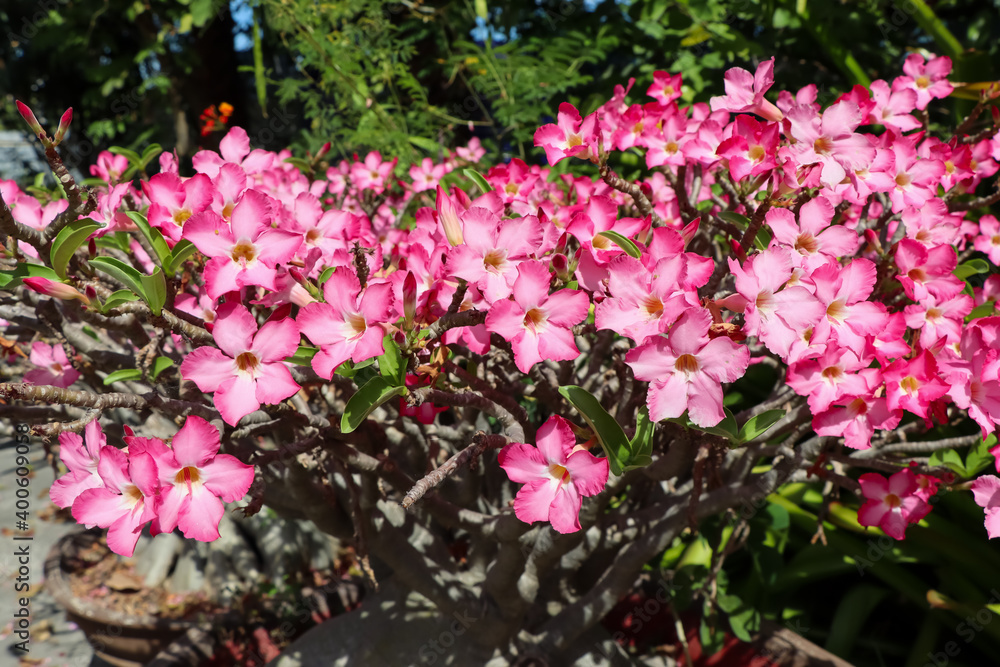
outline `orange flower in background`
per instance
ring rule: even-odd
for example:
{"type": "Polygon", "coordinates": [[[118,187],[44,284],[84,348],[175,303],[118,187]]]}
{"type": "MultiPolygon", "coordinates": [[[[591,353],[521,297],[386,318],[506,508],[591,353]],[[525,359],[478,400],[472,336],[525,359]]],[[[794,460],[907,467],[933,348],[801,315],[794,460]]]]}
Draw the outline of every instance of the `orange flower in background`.
{"type": "Polygon", "coordinates": [[[206,136],[214,132],[224,130],[228,121],[232,114],[234,109],[232,105],[226,102],[223,102],[218,105],[218,109],[214,104],[203,110],[199,117],[201,125],[201,136],[206,136]]]}

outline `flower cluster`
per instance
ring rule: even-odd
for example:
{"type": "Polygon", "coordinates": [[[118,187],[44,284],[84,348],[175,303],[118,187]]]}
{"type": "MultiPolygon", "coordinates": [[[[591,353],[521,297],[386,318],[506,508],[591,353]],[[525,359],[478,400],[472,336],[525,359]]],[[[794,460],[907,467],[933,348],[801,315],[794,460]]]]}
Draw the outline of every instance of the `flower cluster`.
{"type": "MultiPolygon", "coordinates": [[[[497,347],[532,381],[579,357],[583,332],[622,339],[619,347],[653,421],[685,418],[695,428],[712,429],[726,417],[724,389],[758,362],[780,366],[789,390],[801,396],[815,435],[841,438],[849,449],[868,449],[912,414],[929,428],[963,409],[988,436],[1000,421],[1000,318],[992,316],[1000,281],[969,285],[978,265],[959,262],[975,251],[1000,259],[997,219],[965,212],[982,205],[968,198],[999,169],[996,124],[974,136],[933,137],[921,119],[930,101],[950,95],[948,58],[908,57],[902,77],[855,88],[823,109],[813,86],[765,99],[773,83],[773,58],[752,74],[736,67],[725,74],[726,95],[683,107],[681,76],[657,72],[645,103],[626,103],[631,83],[589,116],[563,103],[555,123],[539,128],[534,139],[552,164],[573,157],[599,165],[601,179],[563,174],[516,159],[486,171],[477,197],[452,184],[449,174],[483,155],[476,141],[437,164],[429,158],[409,169],[409,181],[397,174],[397,163],[375,152],[328,167],[325,179],[310,179],[281,154],[251,149],[245,131],[232,127],[215,151],[195,154],[193,175],[182,176],[173,156],[161,156],[161,172],[135,188],[109,167],[92,218],[103,224],[95,236],[119,235],[147,272],[155,264],[138,243],[126,207],[139,209],[171,248],[190,243],[198,250],[172,307],[205,324],[216,344],[197,347],[175,336],[182,377],[211,395],[221,417],[232,426],[263,406],[280,403],[302,389],[289,368],[291,355],[310,347],[314,375],[325,381],[386,353],[386,339],[406,350],[412,387],[431,382],[448,362],[441,344],[484,356],[497,347]],[[652,175],[637,183],[618,177],[608,165],[616,150],[641,153],[652,175]]],[[[501,465],[523,487],[514,510],[525,521],[548,520],[560,531],[576,530],[581,499],[605,486],[596,462],[577,452],[568,424],[554,417],[538,431],[538,449],[520,442],[503,451],[501,465]]],[[[863,521],[897,536],[927,508],[906,469],[886,482],[863,476],[863,521]]],[[[14,214],[41,228],[52,214],[22,200],[17,188],[5,183],[4,200],[15,202],[14,214]]],[[[154,446],[128,457],[138,476],[161,463],[154,446]]]]}
{"type": "Polygon", "coordinates": [[[179,529],[186,537],[207,542],[219,538],[218,526],[224,511],[223,502],[234,502],[245,496],[254,478],[254,467],[242,463],[231,455],[219,453],[220,435],[217,429],[203,419],[191,415],[168,445],[159,439],[125,435],[125,450],[108,445],[96,419],[88,424],[83,437],[75,433],[60,433],[60,457],[69,472],[56,480],[50,490],[51,499],[60,508],[71,508],[75,519],[86,526],[108,528],[108,545],[114,552],[127,556],[132,555],[143,528],[149,523],[152,535],[179,529]]]}

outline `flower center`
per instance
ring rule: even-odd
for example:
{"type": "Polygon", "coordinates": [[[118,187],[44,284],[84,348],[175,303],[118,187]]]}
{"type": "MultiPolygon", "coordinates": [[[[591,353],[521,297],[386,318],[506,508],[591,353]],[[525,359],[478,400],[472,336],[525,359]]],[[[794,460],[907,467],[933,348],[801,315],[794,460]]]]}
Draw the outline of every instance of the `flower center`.
{"type": "Polygon", "coordinates": [[[921,76],[916,79],[916,85],[920,88],[926,88],[930,85],[930,81],[928,77],[924,76],[921,76]]]}
{"type": "Polygon", "coordinates": [[[50,370],[55,373],[58,374],[62,374],[63,372],[63,366],[58,363],[54,363],[50,365],[50,370]]]}
{"type": "Polygon", "coordinates": [[[690,374],[698,371],[700,366],[696,357],[690,354],[682,354],[675,362],[675,370],[681,372],[690,374]]]}
{"type": "Polygon", "coordinates": [[[197,483],[201,481],[200,476],[200,472],[197,467],[189,466],[184,468],[183,468],[176,474],[174,482],[179,485],[185,485],[197,483]]]}
{"type": "Polygon", "coordinates": [[[839,381],[843,375],[843,371],[840,367],[836,366],[832,366],[825,368],[822,372],[822,376],[826,379],[835,382],[839,381]]]}
{"type": "Polygon", "coordinates": [[[763,146],[759,145],[755,145],[749,148],[748,154],[749,158],[755,162],[761,161],[765,156],[766,152],[763,146]]]}
{"type": "Polygon", "coordinates": [[[317,228],[313,228],[308,231],[305,237],[306,243],[314,244],[321,236],[321,232],[317,228]]]}
{"type": "Polygon", "coordinates": [[[505,186],[505,190],[506,194],[513,196],[518,194],[519,190],[519,186],[515,183],[510,183],[505,186]]]}
{"type": "Polygon", "coordinates": [[[665,147],[665,151],[670,154],[674,154],[678,151],[679,147],[677,143],[673,141],[669,141],[665,147]]]}
{"type": "Polygon", "coordinates": [[[227,219],[231,217],[232,211],[234,207],[234,202],[227,202],[224,207],[222,211],[222,216],[227,219]]]}
{"type": "Polygon", "coordinates": [[[902,505],[902,500],[896,494],[888,493],[884,499],[884,503],[890,507],[890,508],[894,509],[902,505]]]}
{"type": "Polygon", "coordinates": [[[507,254],[505,250],[499,249],[493,249],[486,253],[483,259],[484,266],[487,270],[497,274],[501,273],[506,263],[506,258],[507,254]]]}
{"type": "Polygon", "coordinates": [[[192,211],[185,209],[181,209],[176,212],[173,217],[173,221],[178,225],[183,225],[184,222],[191,217],[192,211]]]}
{"type": "Polygon", "coordinates": [[[529,329],[536,332],[546,322],[547,318],[546,314],[541,309],[535,308],[531,308],[526,314],[523,321],[524,326],[529,329]]]}
{"type": "Polygon", "coordinates": [[[144,496],[137,486],[130,484],[124,487],[123,494],[128,500],[130,505],[134,506],[143,500],[144,496]]]}
{"type": "Polygon", "coordinates": [[[927,310],[926,315],[926,319],[929,321],[936,321],[942,317],[943,311],[939,308],[934,307],[927,310]]]}
{"type": "Polygon", "coordinates": [[[854,399],[847,407],[847,413],[851,418],[867,414],[868,410],[868,404],[860,397],[854,399]]]}
{"type": "Polygon", "coordinates": [[[365,318],[360,313],[353,313],[355,314],[350,314],[344,319],[350,328],[354,333],[354,339],[361,336],[367,331],[367,326],[365,318]]]}
{"type": "Polygon", "coordinates": [[[823,135],[814,141],[813,149],[817,153],[823,155],[829,154],[833,148],[833,141],[823,135]]]}
{"type": "Polygon", "coordinates": [[[249,240],[241,240],[234,245],[231,253],[231,257],[234,262],[246,264],[253,262],[256,257],[257,252],[255,247],[249,240]]]}
{"type": "Polygon", "coordinates": [[[837,299],[828,306],[827,312],[827,316],[838,323],[842,322],[847,313],[846,305],[844,299],[837,299]]]}
{"type": "Polygon", "coordinates": [[[583,143],[582,137],[576,134],[572,134],[568,139],[567,143],[567,147],[570,148],[576,147],[582,145],[583,143]]]}
{"type": "Polygon", "coordinates": [[[649,319],[654,319],[658,318],[662,315],[664,306],[660,299],[654,295],[649,295],[642,300],[641,307],[646,313],[649,319]]]}
{"type": "Polygon", "coordinates": [[[904,172],[897,175],[895,179],[897,186],[902,187],[906,187],[911,183],[912,179],[909,174],[904,172]]]}
{"type": "Polygon", "coordinates": [[[819,244],[816,238],[810,233],[806,232],[799,235],[796,240],[795,247],[800,253],[809,254],[817,253],[819,244]]]}
{"type": "Polygon", "coordinates": [[[916,282],[924,282],[927,277],[926,271],[920,267],[915,267],[906,273],[908,277],[916,282]]]}
{"type": "Polygon", "coordinates": [[[569,481],[570,476],[568,470],[563,466],[556,464],[551,464],[549,467],[549,474],[561,483],[565,483],[569,481]]]}
{"type": "Polygon", "coordinates": [[[598,234],[592,238],[592,246],[596,249],[600,249],[602,250],[610,248],[611,243],[608,238],[602,235],[598,234]]]}
{"type": "Polygon", "coordinates": [[[238,355],[235,360],[238,370],[245,372],[252,372],[260,363],[256,355],[248,351],[238,355]]]}
{"type": "Polygon", "coordinates": [[[900,381],[900,386],[902,390],[908,394],[916,393],[919,389],[920,383],[917,379],[912,376],[907,376],[900,381]]]}

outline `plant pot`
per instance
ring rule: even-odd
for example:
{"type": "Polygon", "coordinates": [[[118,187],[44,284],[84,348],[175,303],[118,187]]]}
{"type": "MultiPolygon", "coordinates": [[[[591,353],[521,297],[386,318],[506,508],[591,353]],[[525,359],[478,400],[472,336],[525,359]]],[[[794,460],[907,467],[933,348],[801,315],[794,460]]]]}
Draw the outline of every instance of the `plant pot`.
{"type": "Polygon", "coordinates": [[[150,615],[133,614],[107,608],[101,599],[85,599],[76,594],[71,585],[71,575],[78,570],[81,562],[79,555],[84,549],[91,549],[101,538],[104,531],[87,531],[66,535],[53,546],[45,562],[44,569],[47,589],[66,612],[68,619],[77,624],[87,637],[97,656],[116,667],[142,667],[167,646],[197,624],[195,621],[166,619],[150,615]]]}

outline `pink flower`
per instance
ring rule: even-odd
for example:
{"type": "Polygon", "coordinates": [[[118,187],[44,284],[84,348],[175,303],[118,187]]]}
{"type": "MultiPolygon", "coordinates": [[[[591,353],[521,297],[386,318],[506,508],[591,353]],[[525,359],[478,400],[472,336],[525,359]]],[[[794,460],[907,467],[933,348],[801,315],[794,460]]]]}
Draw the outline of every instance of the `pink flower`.
{"type": "Polygon", "coordinates": [[[724,74],[726,95],[714,97],[710,101],[712,111],[728,111],[734,113],[753,113],[771,121],[782,121],[783,115],[775,105],[764,98],[764,94],[774,83],[773,73],[774,57],[759,64],[754,75],[741,68],[731,68],[724,74]]]}
{"type": "Polygon", "coordinates": [[[534,364],[546,359],[557,361],[575,359],[579,354],[570,328],[587,317],[590,301],[586,294],[576,290],[562,289],[550,295],[549,288],[551,277],[545,264],[536,260],[529,260],[518,265],[518,276],[513,285],[513,300],[500,300],[493,303],[486,318],[486,326],[488,330],[499,334],[512,343],[516,367],[526,374],[534,364]]]}
{"type": "Polygon", "coordinates": [[[219,149],[221,156],[213,151],[203,150],[196,153],[192,159],[195,170],[214,179],[225,164],[230,163],[242,169],[246,174],[253,175],[270,168],[275,158],[274,154],[260,149],[250,150],[249,138],[244,128],[233,126],[221,141],[219,149]]]}
{"type": "Polygon", "coordinates": [[[90,174],[95,177],[101,179],[110,184],[116,183],[128,168],[128,160],[125,156],[114,154],[109,151],[102,151],[98,156],[96,164],[90,166],[90,174]]]}
{"type": "Polygon", "coordinates": [[[576,108],[571,104],[564,102],[560,104],[556,124],[545,125],[536,130],[533,145],[544,148],[549,164],[554,165],[566,157],[578,157],[582,159],[596,158],[597,122],[596,114],[591,114],[583,120],[576,108]]]}
{"type": "Polygon", "coordinates": [[[633,370],[637,379],[650,382],[647,402],[651,421],[680,417],[686,409],[692,422],[701,427],[715,426],[724,418],[721,383],[734,381],[745,373],[749,362],[749,350],[726,337],[710,339],[708,333],[712,320],[707,310],[691,309],[683,314],[671,328],[668,336],[654,336],[645,344],[628,352],[625,361],[633,370]]]}
{"type": "Polygon", "coordinates": [[[616,258],[609,264],[608,297],[595,306],[595,322],[598,329],[610,329],[641,344],[648,337],[665,331],[691,305],[681,289],[685,266],[682,254],[660,260],[650,273],[639,260],[623,254],[616,258]]]}
{"type": "Polygon", "coordinates": [[[876,265],[867,259],[855,259],[844,268],[834,261],[824,265],[815,270],[810,278],[815,288],[815,295],[825,308],[826,317],[821,318],[814,331],[815,342],[825,342],[833,338],[842,346],[849,348],[858,355],[862,355],[867,337],[876,335],[885,325],[887,318],[886,307],[881,303],[866,301],[874,288],[876,277],[876,265]]]}
{"type": "Polygon", "coordinates": [[[205,420],[191,415],[180,430],[174,435],[171,448],[155,448],[161,488],[161,502],[158,512],[158,532],[170,532],[177,526],[187,538],[208,542],[219,538],[218,526],[224,511],[223,502],[236,502],[247,493],[254,478],[254,467],[244,464],[231,455],[219,453],[220,437],[218,430],[205,420]]]}
{"type": "Polygon", "coordinates": [[[917,495],[918,485],[913,472],[907,467],[887,478],[875,473],[866,473],[859,478],[863,494],[869,500],[858,510],[858,522],[865,527],[880,526],[888,536],[898,540],[904,540],[906,525],[918,522],[930,512],[931,507],[917,495]]]}
{"type": "Polygon", "coordinates": [[[79,300],[89,307],[91,301],[86,296],[70,285],[57,281],[41,277],[28,277],[22,279],[22,283],[31,290],[40,293],[44,295],[63,300],[79,300]]]}
{"type": "Polygon", "coordinates": [[[50,489],[50,498],[60,508],[71,507],[78,496],[87,489],[100,487],[104,485],[98,470],[101,450],[107,443],[98,421],[95,420],[86,425],[84,437],[72,432],[59,433],[60,450],[58,455],[69,471],[55,481],[50,489]]]}
{"type": "Polygon", "coordinates": [[[29,384],[54,386],[64,388],[71,386],[80,376],[79,372],[71,365],[64,350],[61,345],[51,345],[41,342],[34,342],[28,360],[40,368],[25,372],[24,381],[29,384]]]}
{"type": "Polygon", "coordinates": [[[187,220],[194,214],[202,212],[211,205],[215,192],[212,182],[205,174],[197,174],[183,182],[177,175],[169,173],[160,173],[141,183],[144,194],[151,202],[148,214],[148,221],[150,225],[161,230],[167,238],[174,242],[181,240],[182,228],[187,220]]]}
{"type": "Polygon", "coordinates": [[[255,190],[248,190],[233,209],[231,226],[215,212],[207,210],[193,216],[184,227],[184,236],[210,259],[205,269],[205,281],[210,298],[217,299],[227,292],[246,286],[260,286],[275,292],[276,265],[290,260],[302,243],[303,235],[271,228],[273,213],[270,198],[255,190]]]}
{"type": "Polygon", "coordinates": [[[537,448],[524,443],[514,443],[505,447],[498,456],[498,462],[513,482],[525,484],[518,492],[514,504],[515,515],[523,522],[549,521],[555,530],[564,534],[578,531],[581,527],[578,516],[583,496],[592,496],[602,492],[610,473],[607,459],[596,457],[577,445],[575,436],[569,422],[560,416],[552,416],[537,430],[537,448]]]}
{"type": "Polygon", "coordinates": [[[356,275],[348,268],[338,267],[324,285],[325,303],[312,303],[302,308],[297,319],[303,333],[322,349],[313,357],[312,366],[318,375],[330,379],[337,367],[350,358],[356,363],[384,354],[383,342],[384,331],[381,325],[395,319],[396,310],[391,283],[369,284],[363,291],[356,275]]]}
{"type": "Polygon", "coordinates": [[[948,97],[954,89],[948,81],[947,77],[952,68],[951,58],[944,56],[936,57],[925,63],[924,57],[917,53],[912,53],[906,59],[903,66],[903,70],[906,75],[896,78],[893,84],[893,89],[910,89],[916,93],[916,108],[924,110],[932,99],[948,97]]]}
{"type": "Polygon", "coordinates": [[[542,238],[542,228],[535,216],[501,220],[497,214],[487,209],[474,206],[462,214],[464,244],[456,246],[449,251],[447,266],[452,275],[461,278],[478,287],[489,302],[505,299],[511,294],[513,284],[517,276],[517,265],[537,250],[542,238]]]}
{"type": "Polygon", "coordinates": [[[181,373],[184,378],[195,382],[202,391],[215,393],[215,404],[224,420],[234,426],[242,417],[258,409],[262,403],[276,404],[294,394],[300,387],[293,379],[283,360],[294,353],[298,347],[300,337],[297,324],[290,318],[267,322],[258,330],[256,321],[247,308],[237,303],[227,303],[219,308],[213,331],[215,340],[221,350],[208,346],[198,348],[185,358],[181,366],[181,373]]]}
{"type": "Polygon", "coordinates": [[[867,385],[864,391],[854,395],[844,395],[834,400],[832,406],[824,411],[815,415],[812,422],[816,435],[843,437],[846,446],[856,449],[869,449],[871,439],[875,429],[893,429],[898,425],[902,415],[902,410],[889,410],[886,398],[876,396],[876,390],[881,386],[881,374],[875,369],[870,369],[876,371],[868,373],[864,371],[857,373],[867,385]]]}
{"type": "Polygon", "coordinates": [[[938,375],[937,366],[934,356],[927,350],[911,359],[898,359],[882,371],[886,386],[887,407],[891,410],[904,409],[927,420],[929,405],[949,392],[949,386],[938,375]]]}
{"type": "Polygon", "coordinates": [[[974,239],[974,248],[977,250],[986,254],[994,265],[1000,266],[1000,223],[995,216],[987,214],[982,216],[978,221],[979,233],[974,239]]]}
{"type": "Polygon", "coordinates": [[[990,539],[1000,536],[1000,478],[994,475],[985,475],[976,479],[971,486],[976,504],[983,508],[985,513],[985,526],[990,539]]]}
{"type": "Polygon", "coordinates": [[[834,214],[834,207],[825,196],[821,195],[806,202],[800,209],[797,222],[792,211],[782,208],[773,208],[766,212],[765,221],[772,231],[777,242],[792,248],[795,265],[810,271],[834,258],[854,255],[859,245],[858,233],[838,224],[831,224],[834,214]]]}
{"type": "Polygon", "coordinates": [[[71,507],[75,520],[89,528],[95,526],[109,529],[107,540],[109,548],[116,553],[128,557],[132,556],[143,526],[155,518],[159,483],[157,467],[152,456],[146,453],[139,453],[128,456],[123,451],[111,446],[104,446],[101,450],[98,471],[104,483],[104,487],[88,489],[82,492],[71,507]]]}
{"type": "Polygon", "coordinates": [[[922,124],[910,114],[916,106],[917,95],[913,90],[906,88],[899,88],[892,90],[884,80],[877,80],[872,82],[871,87],[872,95],[875,105],[870,114],[869,122],[881,124],[891,131],[901,133],[918,128],[922,124]]]}
{"type": "Polygon", "coordinates": [[[663,71],[654,71],[654,83],[647,89],[647,95],[654,98],[661,104],[665,105],[679,98],[682,92],[682,78],[681,74],[672,75],[663,71]]]}
{"type": "Polygon", "coordinates": [[[868,166],[875,157],[875,150],[866,137],[855,132],[862,119],[861,110],[854,102],[842,101],[828,107],[821,116],[811,107],[801,105],[793,107],[788,114],[791,134],[796,142],[789,149],[801,165],[822,164],[820,182],[831,188],[842,182],[849,171],[857,171],[868,166]]]}

